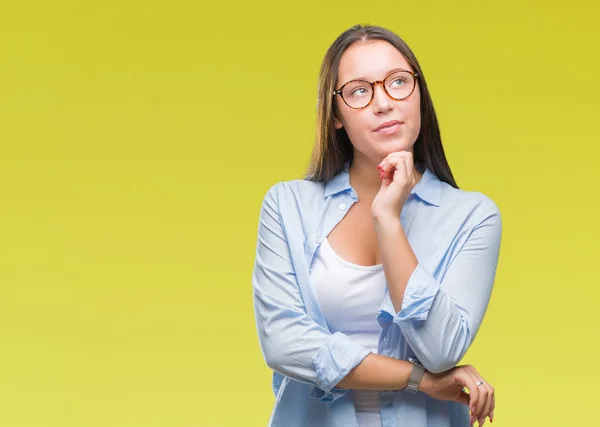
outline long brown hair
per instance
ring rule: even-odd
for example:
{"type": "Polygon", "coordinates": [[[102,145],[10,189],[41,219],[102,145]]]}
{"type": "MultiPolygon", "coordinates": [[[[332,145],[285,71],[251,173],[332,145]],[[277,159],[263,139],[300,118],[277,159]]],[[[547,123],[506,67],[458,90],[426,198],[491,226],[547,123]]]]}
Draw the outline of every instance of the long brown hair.
{"type": "Polygon", "coordinates": [[[383,40],[391,44],[403,55],[416,73],[419,85],[421,101],[420,109],[421,117],[421,125],[419,134],[415,142],[413,156],[415,164],[422,164],[433,172],[441,180],[458,189],[458,187],[448,164],[443,148],[437,119],[432,100],[428,90],[424,74],[414,54],[405,42],[394,33],[382,27],[355,25],[340,35],[327,50],[321,66],[318,82],[318,92],[316,136],[310,163],[305,178],[312,181],[326,182],[343,170],[345,163],[353,161],[353,146],[344,128],[335,129],[333,120],[335,105],[332,94],[338,78],[338,70],[341,57],[345,50],[355,42],[365,42],[373,40],[383,40]]]}

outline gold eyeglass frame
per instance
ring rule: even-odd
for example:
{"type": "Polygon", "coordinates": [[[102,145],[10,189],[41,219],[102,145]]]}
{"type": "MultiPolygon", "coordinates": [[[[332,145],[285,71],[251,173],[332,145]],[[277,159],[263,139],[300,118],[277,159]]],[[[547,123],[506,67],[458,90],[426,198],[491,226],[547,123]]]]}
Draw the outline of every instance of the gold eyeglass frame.
{"type": "Polygon", "coordinates": [[[386,75],[384,79],[371,82],[364,80],[360,79],[356,79],[349,81],[345,83],[338,89],[333,91],[333,96],[338,95],[342,98],[343,101],[349,108],[357,110],[367,108],[372,102],[374,97],[375,89],[375,84],[381,84],[384,91],[390,99],[398,101],[406,99],[411,96],[414,91],[416,87],[416,84],[418,73],[407,70],[401,69],[397,69],[386,75]],[[343,97],[342,92],[345,86],[353,82],[361,82],[368,83],[372,89],[371,93],[371,97],[369,101],[365,106],[361,107],[353,107],[349,105],[343,97]],[[413,79],[413,86],[409,94],[402,98],[396,98],[390,95],[385,86],[384,82],[392,75],[400,72],[406,72],[412,75],[413,79]]]}

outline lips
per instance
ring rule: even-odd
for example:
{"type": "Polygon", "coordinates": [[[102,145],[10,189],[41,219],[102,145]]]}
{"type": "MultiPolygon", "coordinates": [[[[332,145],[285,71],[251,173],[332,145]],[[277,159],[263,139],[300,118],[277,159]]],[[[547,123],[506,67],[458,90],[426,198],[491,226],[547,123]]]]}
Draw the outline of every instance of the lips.
{"type": "Polygon", "coordinates": [[[395,125],[399,125],[404,123],[398,120],[394,120],[392,121],[388,121],[381,124],[373,130],[376,132],[381,130],[385,130],[385,128],[389,128],[395,125]]]}

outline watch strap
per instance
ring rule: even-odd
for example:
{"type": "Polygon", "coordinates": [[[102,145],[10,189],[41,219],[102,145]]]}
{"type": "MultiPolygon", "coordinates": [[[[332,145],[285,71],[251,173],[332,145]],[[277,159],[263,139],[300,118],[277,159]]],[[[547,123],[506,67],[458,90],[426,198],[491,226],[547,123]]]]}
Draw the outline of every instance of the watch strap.
{"type": "Polygon", "coordinates": [[[408,383],[405,390],[415,394],[418,390],[419,385],[425,372],[425,368],[421,364],[415,360],[409,357],[409,361],[413,364],[412,369],[410,373],[408,383]]]}

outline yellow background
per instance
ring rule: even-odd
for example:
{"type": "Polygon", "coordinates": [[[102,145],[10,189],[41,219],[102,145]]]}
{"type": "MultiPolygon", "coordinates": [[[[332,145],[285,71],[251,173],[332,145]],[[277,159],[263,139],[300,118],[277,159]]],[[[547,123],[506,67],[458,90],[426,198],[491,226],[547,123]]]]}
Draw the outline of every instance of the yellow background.
{"type": "Polygon", "coordinates": [[[259,350],[251,305],[251,280],[260,202],[267,189],[277,181],[301,177],[308,160],[314,135],[317,72],[326,49],[339,33],[355,23],[379,24],[397,32],[415,50],[430,86],[451,167],[462,189],[482,191],[498,203],[504,218],[502,252],[493,298],[480,333],[466,358],[497,388],[496,427],[600,425],[596,402],[598,397],[598,267],[599,241],[598,174],[600,93],[598,3],[590,1],[418,2],[219,2],[115,1],[4,1],[0,7],[0,427],[266,426],[273,402],[269,374],[259,350]]]}

